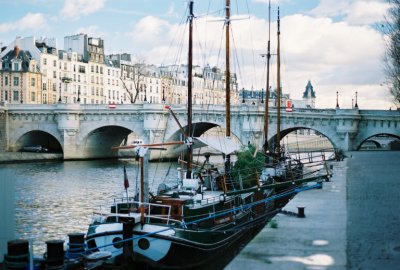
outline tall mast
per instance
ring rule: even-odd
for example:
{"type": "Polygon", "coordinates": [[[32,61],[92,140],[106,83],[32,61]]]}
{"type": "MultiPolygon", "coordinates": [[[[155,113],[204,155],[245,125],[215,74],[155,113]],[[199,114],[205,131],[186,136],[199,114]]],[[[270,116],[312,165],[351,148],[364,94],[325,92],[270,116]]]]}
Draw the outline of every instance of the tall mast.
{"type": "Polygon", "coordinates": [[[225,86],[226,90],[226,137],[230,137],[231,133],[230,126],[230,38],[230,0],[226,0],[226,16],[225,20],[226,30],[226,49],[225,47],[226,55],[226,76],[225,80],[226,84],[225,86]]]}
{"type": "Polygon", "coordinates": [[[280,157],[280,123],[281,95],[280,71],[280,21],[279,8],[278,6],[278,10],[277,31],[277,127],[276,148],[276,152],[278,157],[280,157]]]}
{"type": "MultiPolygon", "coordinates": [[[[226,105],[225,103],[226,109],[226,137],[230,137],[231,133],[230,124],[230,45],[229,41],[230,35],[230,0],[226,0],[226,8],[225,6],[226,12],[225,22],[226,36],[226,46],[225,50],[226,54],[226,76],[225,80],[226,86],[225,84],[226,94],[225,92],[226,98],[226,105]]],[[[230,168],[230,156],[229,153],[226,157],[225,168],[226,177],[229,178],[230,168]]]]}
{"type": "MultiPolygon", "coordinates": [[[[192,38],[193,34],[193,17],[194,19],[193,10],[193,1],[189,1],[189,14],[188,18],[189,22],[189,35],[188,70],[188,91],[187,95],[188,113],[188,124],[187,137],[190,141],[192,137],[192,69],[193,47],[193,42],[192,38]]],[[[187,155],[187,169],[186,178],[191,178],[192,168],[192,164],[193,150],[192,143],[193,142],[189,141],[187,155]]]]}
{"type": "MultiPolygon", "coordinates": [[[[268,34],[267,55],[267,69],[266,92],[265,113],[264,134],[264,153],[266,154],[268,150],[268,130],[269,106],[269,102],[270,74],[270,60],[271,56],[270,49],[270,21],[271,5],[269,0],[268,11],[268,34]]],[[[266,156],[268,159],[267,155],[266,156]]]]}

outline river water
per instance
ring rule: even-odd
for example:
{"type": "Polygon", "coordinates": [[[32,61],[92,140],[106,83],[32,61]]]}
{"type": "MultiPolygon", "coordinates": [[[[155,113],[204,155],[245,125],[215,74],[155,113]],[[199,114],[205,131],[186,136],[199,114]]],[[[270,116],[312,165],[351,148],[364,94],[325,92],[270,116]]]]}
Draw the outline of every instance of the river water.
{"type": "MultiPolygon", "coordinates": [[[[55,239],[67,239],[67,233],[86,232],[92,216],[92,212],[100,205],[108,205],[114,197],[125,196],[123,167],[126,166],[127,173],[130,184],[129,194],[133,196],[136,185],[138,173],[138,164],[133,160],[96,160],[90,161],[44,162],[7,164],[7,168],[13,171],[13,181],[15,181],[15,220],[16,238],[33,239],[35,255],[45,251],[45,241],[55,239]]],[[[177,171],[171,168],[170,163],[149,163],[149,181],[151,190],[157,189],[158,183],[164,180],[169,171],[174,175],[177,171]]],[[[171,165],[177,168],[177,163],[171,165]]]]}
{"type": "MultiPolygon", "coordinates": [[[[13,172],[12,176],[15,187],[15,222],[16,238],[33,239],[34,253],[39,257],[46,249],[45,241],[49,240],[60,239],[66,240],[69,233],[81,232],[85,233],[91,220],[93,211],[102,205],[108,205],[114,197],[120,197],[125,196],[123,169],[125,165],[130,185],[128,190],[131,197],[134,193],[138,184],[139,170],[138,162],[133,159],[114,160],[72,161],[58,162],[42,162],[7,164],[6,167],[13,172]]],[[[178,162],[150,162],[149,167],[149,189],[155,192],[160,183],[176,177],[178,162]]],[[[222,159],[217,156],[211,156],[211,163],[222,159]]],[[[197,162],[202,163],[203,156],[197,162]]],[[[234,155],[231,162],[235,161],[234,155]]]]}

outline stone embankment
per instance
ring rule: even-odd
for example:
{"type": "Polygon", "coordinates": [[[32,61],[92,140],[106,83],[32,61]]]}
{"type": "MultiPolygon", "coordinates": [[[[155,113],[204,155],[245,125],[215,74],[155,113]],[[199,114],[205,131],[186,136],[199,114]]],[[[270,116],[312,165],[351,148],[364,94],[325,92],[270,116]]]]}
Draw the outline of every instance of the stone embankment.
{"type": "Polygon", "coordinates": [[[227,266],[225,270],[258,269],[290,270],[317,269],[322,270],[367,269],[399,269],[400,263],[400,170],[400,151],[364,151],[362,152],[348,152],[346,160],[339,162],[332,162],[334,174],[330,182],[325,182],[322,190],[312,190],[300,193],[283,209],[290,212],[297,212],[297,207],[305,207],[305,218],[298,218],[291,215],[278,214],[275,218],[277,229],[266,226],[240,254],[227,266]]]}
{"type": "Polygon", "coordinates": [[[55,160],[62,160],[63,157],[61,153],[41,153],[21,152],[0,152],[0,163],[6,163],[27,162],[38,161],[55,160]]]}

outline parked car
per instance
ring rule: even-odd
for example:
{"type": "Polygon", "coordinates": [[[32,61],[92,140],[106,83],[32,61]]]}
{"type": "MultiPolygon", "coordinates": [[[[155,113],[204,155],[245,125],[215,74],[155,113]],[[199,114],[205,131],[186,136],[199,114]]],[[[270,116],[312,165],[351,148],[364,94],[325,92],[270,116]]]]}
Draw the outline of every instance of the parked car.
{"type": "Polygon", "coordinates": [[[48,152],[48,149],[40,145],[34,145],[30,146],[26,146],[22,147],[21,151],[28,152],[48,152]]]}

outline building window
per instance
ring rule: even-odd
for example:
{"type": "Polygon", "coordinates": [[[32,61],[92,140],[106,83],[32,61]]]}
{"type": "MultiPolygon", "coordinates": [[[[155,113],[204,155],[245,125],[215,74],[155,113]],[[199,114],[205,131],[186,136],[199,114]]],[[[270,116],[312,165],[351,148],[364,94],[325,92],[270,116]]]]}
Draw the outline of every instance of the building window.
{"type": "Polygon", "coordinates": [[[56,83],[53,83],[52,87],[53,91],[57,91],[56,83]]]}
{"type": "Polygon", "coordinates": [[[13,70],[15,71],[19,71],[19,63],[14,63],[14,67],[13,70]]]}
{"type": "Polygon", "coordinates": [[[19,86],[19,77],[14,77],[14,81],[13,85],[15,86],[19,86]]]}
{"type": "Polygon", "coordinates": [[[47,84],[45,83],[43,83],[42,89],[45,90],[47,90],[47,84]]]}
{"type": "Polygon", "coordinates": [[[57,78],[57,74],[56,71],[53,71],[53,78],[57,78]]]}
{"type": "Polygon", "coordinates": [[[14,101],[18,101],[19,99],[19,95],[18,91],[14,90],[16,91],[13,91],[13,99],[14,101]]]}
{"type": "Polygon", "coordinates": [[[31,92],[31,101],[34,102],[35,102],[35,92],[31,92]]]}
{"type": "Polygon", "coordinates": [[[45,58],[43,58],[43,65],[47,65],[47,59],[45,58]]]}
{"type": "Polygon", "coordinates": [[[42,96],[43,100],[43,104],[47,104],[47,94],[43,94],[43,98],[42,96]]]}
{"type": "MultiPolygon", "coordinates": [[[[56,67],[57,67],[57,63],[56,60],[53,60],[53,66],[56,67]]],[[[66,65],[65,66],[66,68],[66,65]]]]}
{"type": "Polygon", "coordinates": [[[31,86],[33,86],[34,88],[35,84],[35,78],[31,78],[31,86]]]}
{"type": "Polygon", "coordinates": [[[8,91],[5,91],[4,96],[4,100],[7,101],[8,99],[8,91]]]}
{"type": "Polygon", "coordinates": [[[6,85],[7,87],[8,83],[8,77],[6,76],[4,80],[4,85],[6,85]]]}

